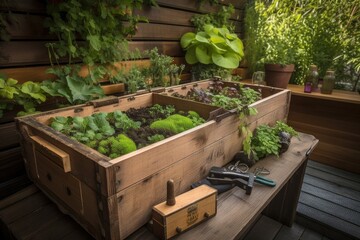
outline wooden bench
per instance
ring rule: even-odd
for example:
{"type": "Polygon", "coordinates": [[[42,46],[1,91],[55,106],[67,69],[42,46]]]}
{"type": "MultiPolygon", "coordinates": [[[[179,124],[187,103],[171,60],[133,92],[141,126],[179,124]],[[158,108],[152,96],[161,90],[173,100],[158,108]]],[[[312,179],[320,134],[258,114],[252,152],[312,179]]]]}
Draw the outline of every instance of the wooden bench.
{"type": "MultiPolygon", "coordinates": [[[[275,180],[278,184],[273,188],[257,184],[256,183],[251,195],[246,195],[244,190],[235,188],[218,196],[218,210],[217,215],[204,223],[180,235],[177,239],[235,239],[243,237],[253,225],[262,213],[286,225],[291,226],[294,220],[302,182],[308,157],[318,142],[316,138],[307,134],[300,134],[300,138],[293,138],[289,150],[280,157],[269,157],[257,163],[251,170],[257,167],[262,166],[270,170],[269,178],[275,180]]],[[[83,229],[67,216],[63,214],[35,187],[31,187],[0,202],[0,211],[1,229],[5,237],[16,239],[49,239],[53,236],[57,236],[57,239],[89,239],[90,237],[83,229]]],[[[145,226],[131,235],[128,239],[157,239],[145,226]]]]}

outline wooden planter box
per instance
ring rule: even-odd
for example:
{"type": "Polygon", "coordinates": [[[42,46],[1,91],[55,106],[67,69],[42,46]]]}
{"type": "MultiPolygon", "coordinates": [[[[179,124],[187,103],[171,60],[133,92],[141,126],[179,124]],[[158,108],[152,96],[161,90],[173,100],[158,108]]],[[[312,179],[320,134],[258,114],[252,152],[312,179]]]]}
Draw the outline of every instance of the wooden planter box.
{"type": "MultiPolygon", "coordinates": [[[[166,199],[166,181],[174,178],[176,195],[189,190],[191,184],[205,177],[212,166],[222,166],[229,162],[241,146],[242,139],[239,135],[237,126],[239,122],[237,116],[228,114],[222,110],[212,106],[179,99],[153,93],[129,96],[93,102],[89,105],[80,105],[17,119],[17,127],[21,134],[21,142],[28,175],[63,211],[69,214],[79,222],[88,232],[98,239],[123,239],[150,220],[152,207],[166,199]],[[56,116],[87,116],[97,112],[109,112],[149,106],[155,103],[175,105],[178,110],[195,110],[205,119],[212,119],[201,125],[133,152],[112,160],[92,149],[55,131],[47,125],[50,118],[56,116]]],[[[263,123],[273,123],[277,120],[286,118],[290,99],[290,92],[286,90],[274,90],[274,94],[256,103],[259,114],[250,118],[252,128],[263,123]]]]}

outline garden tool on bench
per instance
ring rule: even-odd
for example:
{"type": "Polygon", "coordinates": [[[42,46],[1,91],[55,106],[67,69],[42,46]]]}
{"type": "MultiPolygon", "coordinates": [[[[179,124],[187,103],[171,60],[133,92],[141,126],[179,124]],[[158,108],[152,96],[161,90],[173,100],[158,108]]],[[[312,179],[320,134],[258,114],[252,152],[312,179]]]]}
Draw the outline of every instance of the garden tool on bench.
{"type": "Polygon", "coordinates": [[[254,173],[242,173],[234,171],[219,167],[212,167],[210,170],[209,175],[207,179],[211,184],[216,185],[234,185],[241,188],[245,190],[247,195],[250,195],[254,184],[254,182],[255,182],[268,186],[273,187],[277,184],[272,180],[261,176],[254,175],[254,173]]]}

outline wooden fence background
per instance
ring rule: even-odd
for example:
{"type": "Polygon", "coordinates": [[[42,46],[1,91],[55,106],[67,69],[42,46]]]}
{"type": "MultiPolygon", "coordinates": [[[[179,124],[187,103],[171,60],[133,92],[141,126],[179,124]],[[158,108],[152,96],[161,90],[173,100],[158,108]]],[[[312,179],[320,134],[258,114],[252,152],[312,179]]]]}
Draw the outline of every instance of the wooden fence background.
{"type": "MultiPolygon", "coordinates": [[[[1,1],[0,6],[0,12],[5,13],[11,12],[11,22],[7,27],[11,37],[10,41],[0,41],[0,73],[4,73],[9,77],[15,78],[21,82],[30,81],[41,81],[50,77],[44,72],[50,66],[47,49],[45,43],[52,42],[56,40],[43,26],[43,21],[46,16],[46,0],[12,0],[10,1],[1,1]]],[[[195,14],[211,12],[217,11],[220,6],[215,5],[203,4],[199,6],[198,1],[192,0],[156,0],[160,7],[148,7],[136,12],[148,18],[149,23],[139,23],[137,34],[130,40],[130,48],[142,50],[150,49],[157,47],[161,53],[174,57],[176,63],[184,63],[184,53],[179,44],[180,37],[185,33],[194,29],[189,20],[195,14]]],[[[15,115],[9,115],[4,118],[0,118],[0,199],[9,195],[28,185],[29,181],[26,175],[21,154],[18,138],[13,117],[15,115]]],[[[231,19],[234,23],[236,27],[236,32],[242,39],[243,35],[243,20],[244,16],[245,0],[223,0],[219,2],[223,5],[227,5],[231,3],[235,8],[235,12],[231,19]]]]}

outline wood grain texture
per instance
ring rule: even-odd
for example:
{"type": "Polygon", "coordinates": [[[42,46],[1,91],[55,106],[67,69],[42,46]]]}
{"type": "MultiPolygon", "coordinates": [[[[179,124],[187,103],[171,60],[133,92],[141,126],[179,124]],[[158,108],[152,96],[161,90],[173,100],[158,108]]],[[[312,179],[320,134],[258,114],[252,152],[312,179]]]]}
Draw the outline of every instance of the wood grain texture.
{"type": "MultiPolygon", "coordinates": [[[[14,41],[10,42],[0,42],[0,66],[3,68],[8,67],[19,66],[44,65],[50,65],[47,48],[44,45],[48,42],[42,41],[14,41]]],[[[179,43],[170,41],[130,41],[129,44],[129,49],[132,50],[138,49],[142,51],[153,49],[154,47],[158,48],[159,52],[167,55],[177,57],[181,57],[185,55],[179,43]]],[[[66,59],[64,59],[59,61],[62,63],[66,63],[66,59]]]]}
{"type": "Polygon", "coordinates": [[[8,11],[8,10],[12,11],[16,11],[28,13],[45,13],[46,9],[46,6],[42,0],[25,0],[27,1],[19,0],[13,0],[9,1],[1,1],[0,4],[0,10],[8,11]]]}
{"type": "Polygon", "coordinates": [[[360,164],[359,160],[360,148],[360,126],[357,119],[360,119],[360,106],[356,99],[360,97],[351,93],[346,94],[342,92],[342,96],[335,97],[335,95],[330,99],[315,98],[309,95],[293,95],[291,100],[288,123],[297,130],[318,136],[320,143],[318,147],[312,154],[311,159],[319,162],[355,173],[360,173],[360,164]]]}
{"type": "MultiPolygon", "coordinates": [[[[245,232],[247,226],[251,226],[266,206],[290,179],[300,166],[305,160],[306,153],[317,141],[313,136],[301,134],[300,139],[295,139],[290,146],[289,150],[279,158],[273,157],[269,157],[256,164],[253,168],[259,165],[266,167],[271,173],[269,177],[277,182],[276,187],[271,188],[261,185],[255,185],[251,195],[246,195],[243,189],[236,188],[231,190],[220,195],[218,199],[218,209],[217,216],[187,232],[179,236],[179,239],[236,239],[241,237],[245,232]]],[[[142,235],[132,236],[132,239],[140,238],[147,235],[142,231],[142,235]]]]}
{"type": "Polygon", "coordinates": [[[0,125],[0,140],[1,138],[0,145],[0,150],[3,150],[11,148],[16,147],[19,145],[19,136],[16,130],[14,121],[9,123],[1,124],[0,125]],[[6,142],[5,140],[6,138],[6,142]]]}

